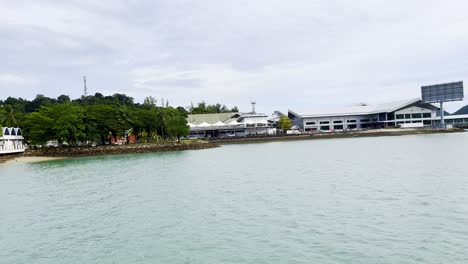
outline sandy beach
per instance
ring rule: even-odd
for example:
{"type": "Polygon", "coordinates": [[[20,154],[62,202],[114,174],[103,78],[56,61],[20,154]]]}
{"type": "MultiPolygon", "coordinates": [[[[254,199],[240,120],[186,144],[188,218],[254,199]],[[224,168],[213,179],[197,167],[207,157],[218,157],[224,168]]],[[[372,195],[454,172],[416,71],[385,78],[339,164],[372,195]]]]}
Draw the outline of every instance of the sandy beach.
{"type": "Polygon", "coordinates": [[[64,159],[67,157],[49,157],[29,156],[19,156],[7,160],[3,162],[0,162],[0,166],[3,166],[17,164],[22,164],[38,162],[45,161],[56,160],[60,159],[64,159]]]}

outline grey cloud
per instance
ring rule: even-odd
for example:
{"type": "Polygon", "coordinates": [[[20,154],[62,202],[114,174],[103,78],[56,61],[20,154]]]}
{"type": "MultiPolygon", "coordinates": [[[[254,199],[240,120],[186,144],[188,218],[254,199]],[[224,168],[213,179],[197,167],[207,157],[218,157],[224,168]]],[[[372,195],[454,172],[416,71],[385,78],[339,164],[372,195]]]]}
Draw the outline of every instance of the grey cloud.
{"type": "MultiPolygon", "coordinates": [[[[2,2],[0,9],[0,38],[0,54],[5,60],[0,66],[0,74],[35,80],[31,83],[0,83],[0,90],[10,87],[17,87],[9,96],[33,97],[37,92],[53,96],[68,92],[73,97],[80,96],[82,75],[88,75],[90,90],[96,92],[125,92],[140,100],[149,95],[168,98],[174,104],[187,105],[201,100],[216,101],[248,108],[251,99],[258,101],[258,109],[268,111],[313,105],[347,105],[361,101],[376,102],[418,96],[420,85],[440,82],[467,79],[468,61],[468,19],[465,14],[468,4],[464,1],[351,1],[278,1],[222,1],[208,0],[196,1],[174,0],[146,1],[40,1],[21,1],[2,2]]],[[[455,108],[462,103],[454,103],[451,107],[455,108]]]]}

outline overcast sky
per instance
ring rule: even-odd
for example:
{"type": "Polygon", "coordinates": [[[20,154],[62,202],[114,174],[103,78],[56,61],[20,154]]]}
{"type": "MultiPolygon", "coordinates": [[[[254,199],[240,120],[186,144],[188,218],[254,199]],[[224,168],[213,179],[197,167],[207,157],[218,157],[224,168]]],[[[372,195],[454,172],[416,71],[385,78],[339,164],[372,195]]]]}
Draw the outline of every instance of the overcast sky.
{"type": "MultiPolygon", "coordinates": [[[[276,110],[347,106],[361,102],[374,103],[418,97],[421,85],[463,80],[468,84],[468,1],[355,0],[294,1],[274,0],[223,1],[219,0],[150,0],[144,1],[92,0],[44,1],[0,0],[0,99],[12,96],[32,99],[38,94],[54,97],[65,93],[76,99],[83,93],[82,75],[87,75],[89,93],[126,93],[141,102],[145,96],[168,98],[171,104],[186,106],[203,100],[209,103],[221,102],[229,106],[237,105],[244,111],[249,110],[251,100],[257,101],[257,110],[269,113],[276,110]]],[[[466,102],[446,104],[449,112],[457,109],[466,102]]]]}

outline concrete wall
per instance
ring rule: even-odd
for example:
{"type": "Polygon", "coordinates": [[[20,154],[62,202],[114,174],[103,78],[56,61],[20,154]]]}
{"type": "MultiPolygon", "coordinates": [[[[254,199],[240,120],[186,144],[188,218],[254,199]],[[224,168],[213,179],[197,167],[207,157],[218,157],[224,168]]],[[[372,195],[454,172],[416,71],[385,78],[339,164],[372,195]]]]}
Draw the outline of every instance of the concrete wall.
{"type": "Polygon", "coordinates": [[[402,126],[400,125],[406,124],[404,127],[408,127],[412,126],[407,124],[413,124],[423,123],[423,126],[431,126],[431,121],[433,117],[436,117],[436,112],[438,111],[415,106],[414,106],[402,109],[395,112],[395,121],[397,126],[402,126]],[[430,117],[414,118],[413,115],[416,114],[426,114],[430,114],[430,117]],[[403,119],[396,118],[400,115],[404,115],[403,119]]]}
{"type": "Polygon", "coordinates": [[[378,115],[371,114],[373,115],[365,115],[343,116],[321,117],[306,118],[302,119],[299,127],[306,131],[311,129],[314,130],[325,130],[319,128],[329,126],[329,130],[341,130],[350,129],[354,128],[359,129],[364,127],[369,124],[378,122],[378,115]],[[338,126],[343,126],[343,129],[336,128],[338,126]],[[328,124],[324,123],[328,122],[328,124]],[[368,120],[368,122],[365,121],[368,120]]]}

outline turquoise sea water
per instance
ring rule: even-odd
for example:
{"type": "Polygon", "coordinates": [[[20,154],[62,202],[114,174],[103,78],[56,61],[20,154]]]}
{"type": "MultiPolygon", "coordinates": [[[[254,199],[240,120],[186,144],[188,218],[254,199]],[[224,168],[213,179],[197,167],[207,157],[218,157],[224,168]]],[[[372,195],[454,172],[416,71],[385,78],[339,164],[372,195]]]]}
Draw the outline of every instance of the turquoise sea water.
{"type": "Polygon", "coordinates": [[[0,166],[0,263],[289,263],[468,263],[468,133],[412,136],[317,140],[224,146],[214,149],[179,152],[81,158],[19,165],[0,166]]]}

